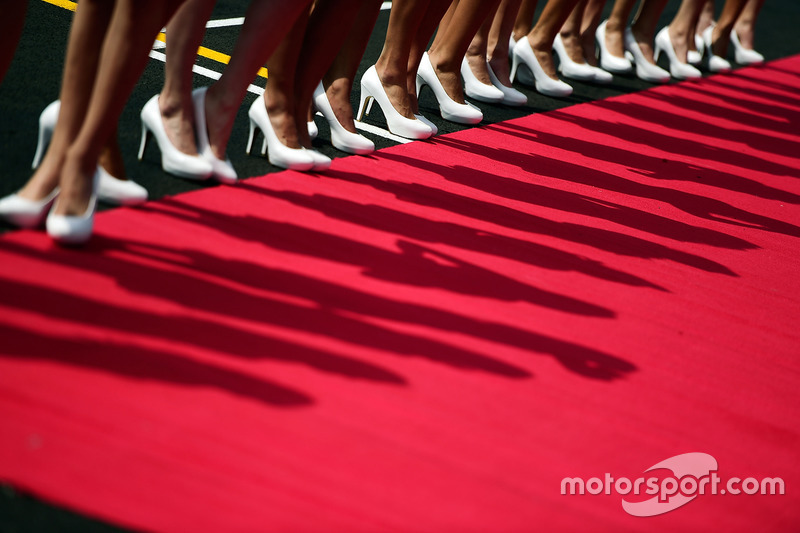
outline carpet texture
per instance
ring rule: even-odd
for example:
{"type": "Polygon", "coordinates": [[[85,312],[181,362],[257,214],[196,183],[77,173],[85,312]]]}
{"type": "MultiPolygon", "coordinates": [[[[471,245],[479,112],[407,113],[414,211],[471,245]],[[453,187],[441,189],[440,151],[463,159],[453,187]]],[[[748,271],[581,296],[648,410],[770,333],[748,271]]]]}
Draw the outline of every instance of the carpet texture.
{"type": "Polygon", "coordinates": [[[691,83],[681,83],[381,150],[371,156],[339,159],[323,174],[285,172],[99,214],[93,241],[83,250],[59,249],[42,232],[20,231],[0,236],[0,479],[60,505],[130,528],[162,532],[233,531],[787,531],[800,529],[800,211],[800,56],[691,83]],[[561,495],[564,477],[636,479],[662,460],[693,451],[714,457],[720,479],[781,477],[786,495],[702,495],[679,509],[653,517],[632,517],[620,502],[650,498],[609,494],[561,495]]]}

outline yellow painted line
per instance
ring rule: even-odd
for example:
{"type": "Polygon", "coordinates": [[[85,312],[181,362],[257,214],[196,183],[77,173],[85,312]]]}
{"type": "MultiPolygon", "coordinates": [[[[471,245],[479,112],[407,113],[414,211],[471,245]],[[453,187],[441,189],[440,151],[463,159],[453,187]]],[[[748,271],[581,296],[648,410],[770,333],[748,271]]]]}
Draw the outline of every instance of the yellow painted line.
{"type": "MultiPolygon", "coordinates": [[[[230,56],[202,46],[198,48],[198,55],[226,65],[230,62],[230,56]]],[[[42,0],[45,2],[72,11],[76,11],[77,3],[70,0],[42,0]]],[[[268,76],[268,69],[261,67],[258,72],[258,76],[262,77],[266,79],[268,76]]],[[[166,43],[166,36],[162,31],[157,35],[157,40],[166,43]]]]}
{"type": "Polygon", "coordinates": [[[42,0],[53,5],[67,9],[73,11],[77,8],[77,3],[69,0],[42,0]]]}

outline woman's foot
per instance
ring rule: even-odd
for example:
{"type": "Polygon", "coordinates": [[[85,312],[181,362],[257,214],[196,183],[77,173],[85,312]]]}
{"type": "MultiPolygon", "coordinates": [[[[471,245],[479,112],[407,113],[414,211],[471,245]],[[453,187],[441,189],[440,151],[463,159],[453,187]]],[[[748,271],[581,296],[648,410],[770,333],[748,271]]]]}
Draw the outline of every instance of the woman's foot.
{"type": "Polygon", "coordinates": [[[605,45],[606,49],[612,56],[620,58],[625,57],[624,34],[625,26],[616,23],[616,21],[609,19],[605,26],[605,45]]]}
{"type": "MultiPolygon", "coordinates": [[[[191,98],[186,101],[181,98],[176,98],[162,92],[159,97],[158,102],[165,133],[172,145],[182,153],[189,155],[198,155],[197,144],[196,146],[194,124],[195,120],[191,98]]],[[[102,164],[103,159],[101,155],[101,165],[114,176],[118,175],[110,168],[102,164]]],[[[124,176],[124,169],[119,176],[124,176]]]]}
{"type": "Polygon", "coordinates": [[[486,64],[487,60],[485,55],[481,54],[470,54],[469,49],[465,56],[471,72],[478,81],[486,85],[492,85],[491,79],[488,72],[486,64]]]}
{"type": "Polygon", "coordinates": [[[552,43],[542,37],[535,27],[531,34],[527,37],[532,50],[543,72],[549,77],[554,80],[558,80],[553,56],[552,43]]]}
{"type": "Polygon", "coordinates": [[[635,25],[631,25],[631,32],[645,60],[652,64],[656,64],[654,57],[653,36],[646,35],[639,31],[635,25]]]}
{"type": "Polygon", "coordinates": [[[335,80],[330,84],[325,92],[336,119],[345,130],[352,133],[358,133],[354,121],[353,109],[350,102],[350,94],[352,85],[352,81],[344,78],[340,78],[335,80]]]}
{"type": "Polygon", "coordinates": [[[507,52],[498,50],[498,53],[491,58],[488,62],[495,75],[502,85],[508,87],[512,87],[512,83],[510,79],[510,66],[507,57],[507,52]]]}
{"type": "MultiPolygon", "coordinates": [[[[460,62],[455,68],[451,65],[442,61],[440,57],[438,57],[434,51],[428,54],[431,64],[438,79],[448,96],[457,103],[461,104],[465,104],[464,94],[460,72],[460,62]]],[[[488,72],[483,68],[488,86],[492,84],[488,77],[488,72]]]]}
{"type": "Polygon", "coordinates": [[[54,204],[52,212],[57,215],[72,216],[83,216],[89,207],[94,191],[94,182],[93,178],[96,170],[96,165],[83,165],[79,158],[68,154],[61,172],[59,182],[60,191],[58,199],[54,204]]]}
{"type": "Polygon", "coordinates": [[[689,33],[690,32],[680,30],[672,26],[668,26],[668,34],[676,57],[680,63],[688,63],[688,52],[690,49],[690,39],[692,47],[694,44],[694,36],[689,33]]]}
{"type": "Polygon", "coordinates": [[[205,116],[206,126],[209,144],[215,157],[221,160],[226,160],[227,146],[230,136],[234,120],[242,102],[230,101],[226,99],[224,94],[220,94],[217,88],[218,84],[214,84],[209,87],[206,93],[205,100],[205,116]]]}
{"type": "Polygon", "coordinates": [[[402,117],[413,120],[415,111],[417,111],[416,98],[416,73],[410,74],[404,71],[402,73],[394,72],[379,62],[375,64],[375,70],[381,83],[383,89],[388,99],[392,106],[402,117]]]}
{"type": "Polygon", "coordinates": [[[583,51],[585,62],[594,67],[599,67],[597,58],[596,41],[596,26],[590,26],[579,35],[580,46],[583,51]]]}

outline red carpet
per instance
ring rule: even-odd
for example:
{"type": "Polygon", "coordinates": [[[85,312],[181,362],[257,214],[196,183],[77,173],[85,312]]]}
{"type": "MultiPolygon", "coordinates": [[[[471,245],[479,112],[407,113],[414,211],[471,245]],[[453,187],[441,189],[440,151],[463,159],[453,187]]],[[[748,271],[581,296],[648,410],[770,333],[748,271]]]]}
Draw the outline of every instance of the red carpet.
{"type": "Polygon", "coordinates": [[[759,68],[606,100],[340,160],[323,176],[286,172],[150,203],[142,209],[120,209],[98,216],[96,240],[84,251],[58,250],[42,232],[13,232],[0,238],[0,479],[56,503],[124,526],[153,531],[702,531],[797,531],[800,527],[800,99],[800,56],[759,68]],[[707,453],[717,461],[719,478],[782,478],[786,495],[705,494],[665,515],[638,518],[623,510],[621,494],[561,495],[562,478],[649,477],[645,470],[670,457],[691,452],[707,453]]]}

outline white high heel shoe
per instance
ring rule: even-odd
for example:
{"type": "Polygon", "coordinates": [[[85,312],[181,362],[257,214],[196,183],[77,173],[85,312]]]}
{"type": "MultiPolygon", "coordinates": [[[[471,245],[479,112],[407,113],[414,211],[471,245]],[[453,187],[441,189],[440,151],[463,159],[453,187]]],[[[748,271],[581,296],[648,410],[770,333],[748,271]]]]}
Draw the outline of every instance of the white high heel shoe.
{"type": "Polygon", "coordinates": [[[423,86],[429,86],[434,94],[440,109],[440,113],[443,119],[453,122],[463,124],[476,124],[483,120],[483,115],[481,111],[475,107],[468,104],[460,104],[451,99],[442,85],[433,67],[427,52],[424,52],[422,58],[418,71],[416,81],[417,97],[419,95],[423,86]]]}
{"type": "Polygon", "coordinates": [[[246,153],[250,155],[255,134],[257,128],[261,130],[264,136],[261,153],[263,155],[268,153],[268,159],[271,164],[286,169],[303,171],[310,170],[314,167],[315,161],[305,148],[289,148],[278,139],[271,124],[263,98],[259,97],[253,103],[249,109],[248,114],[250,121],[250,133],[246,149],[246,153]]]}
{"type": "Polygon", "coordinates": [[[55,241],[60,244],[69,245],[78,245],[86,243],[91,236],[93,230],[97,199],[97,187],[100,179],[99,171],[96,171],[93,180],[92,193],[86,210],[84,214],[75,216],[69,215],[55,215],[55,207],[49,213],[46,220],[46,230],[48,235],[55,241]]]}
{"type": "MultiPolygon", "coordinates": [[[[525,68],[526,69],[520,69],[517,75],[516,80],[520,83],[531,87],[535,86],[535,79],[529,69],[525,68]]],[[[513,50],[516,45],[517,41],[513,37],[513,32],[509,38],[509,48],[508,52],[509,60],[513,62],[513,50]]]]}
{"type": "Polygon", "coordinates": [[[140,114],[142,126],[142,136],[138,155],[138,159],[142,161],[150,133],[155,139],[161,153],[161,164],[164,171],[170,174],[186,179],[200,181],[208,180],[212,175],[213,171],[212,165],[201,156],[185,154],[176,148],[169,139],[166,133],[158,103],[159,95],[155,94],[145,105],[140,114]]]}
{"type": "Polygon", "coordinates": [[[238,180],[238,176],[227,155],[225,160],[221,160],[214,154],[209,142],[205,109],[205,100],[207,91],[207,87],[195,89],[192,93],[192,97],[195,115],[195,126],[198,144],[198,152],[206,161],[210,163],[213,170],[213,175],[218,181],[228,184],[235,184],[238,180]]]}
{"type": "Polygon", "coordinates": [[[708,69],[713,73],[718,73],[730,71],[732,67],[730,63],[723,57],[715,55],[712,49],[712,33],[715,26],[711,24],[703,33],[703,38],[706,54],[708,57],[708,69]]]}
{"type": "Polygon", "coordinates": [[[315,90],[313,98],[317,109],[329,123],[331,134],[331,142],[334,147],[347,153],[362,155],[372,153],[375,149],[374,143],[370,140],[359,134],[348,131],[341,125],[333,111],[321,81],[315,90]]]}
{"type": "Polygon", "coordinates": [[[572,94],[572,87],[563,81],[550,78],[543,70],[537,60],[528,39],[524,38],[518,41],[514,48],[512,66],[511,76],[512,83],[515,78],[520,66],[528,66],[535,79],[535,87],[537,91],[544,95],[556,97],[564,97],[572,94]]]}
{"type": "Polygon", "coordinates": [[[106,171],[102,166],[98,165],[99,180],[97,187],[97,194],[98,200],[114,205],[129,206],[138,205],[147,201],[148,197],[148,191],[143,187],[137,183],[129,179],[124,180],[116,178],[106,171]]]}
{"type": "MultiPolygon", "coordinates": [[[[102,201],[115,205],[136,205],[145,202],[149,196],[146,189],[132,180],[122,180],[113,176],[99,166],[101,177],[98,187],[98,198],[102,201]]],[[[39,128],[37,148],[32,165],[33,170],[39,167],[50,142],[60,111],[60,100],[55,100],[44,109],[39,118],[39,128]]],[[[41,219],[44,219],[45,212],[41,219]]]]}
{"type": "Polygon", "coordinates": [[[582,81],[595,81],[595,74],[592,67],[586,63],[578,63],[570,58],[565,48],[560,34],[556,34],[553,45],[553,49],[559,59],[559,64],[558,69],[564,77],[582,81]]]}
{"type": "Polygon", "coordinates": [[[704,43],[702,36],[695,33],[694,36],[694,42],[696,50],[691,50],[687,51],[687,62],[693,66],[697,67],[701,63],[703,55],[704,43]]]}
{"type": "Polygon", "coordinates": [[[596,40],[598,44],[599,62],[601,69],[613,74],[623,74],[630,73],[633,69],[631,62],[625,57],[620,57],[612,55],[606,46],[605,40],[607,20],[604,20],[598,27],[595,34],[596,40]]]}
{"type": "Polygon", "coordinates": [[[503,99],[501,103],[512,106],[521,106],[527,104],[527,98],[525,94],[511,87],[508,87],[502,84],[495,74],[489,62],[487,60],[487,69],[491,80],[494,86],[500,90],[503,94],[503,99]]]}
{"type": "Polygon", "coordinates": [[[681,80],[702,78],[701,72],[687,63],[682,62],[678,59],[669,34],[669,26],[666,26],[657,33],[655,40],[654,58],[657,62],[661,52],[665,53],[668,59],[670,67],[670,73],[672,77],[681,80]]]}
{"type": "Polygon", "coordinates": [[[57,186],[49,195],[42,199],[37,201],[25,199],[15,193],[0,199],[0,219],[18,227],[27,229],[40,227],[45,220],[49,211],[58,195],[59,191],[57,186]]]}
{"type": "Polygon", "coordinates": [[[464,82],[464,89],[465,95],[471,98],[482,102],[493,103],[498,103],[504,101],[504,94],[500,89],[493,85],[488,85],[479,81],[470,68],[468,60],[464,56],[460,69],[461,75],[464,82]]]}
{"type": "Polygon", "coordinates": [[[764,56],[753,49],[747,49],[742,46],[735,29],[731,31],[730,40],[734,48],[734,55],[736,63],[744,65],[752,65],[764,63],[764,56]]]}
{"type": "Polygon", "coordinates": [[[361,81],[361,92],[360,103],[356,118],[360,123],[365,116],[369,114],[372,104],[376,101],[381,108],[390,132],[409,139],[427,139],[433,134],[432,129],[420,120],[416,118],[412,119],[404,117],[394,107],[387,96],[374,64],[363,75],[361,81]]]}
{"type": "Polygon", "coordinates": [[[653,83],[665,83],[669,81],[670,77],[670,73],[656,65],[648,61],[644,56],[633,35],[630,27],[626,27],[624,32],[625,42],[625,48],[632,54],[636,68],[636,74],[639,79],[653,83]]]}
{"type": "Polygon", "coordinates": [[[438,134],[438,128],[435,124],[422,114],[414,114],[415,118],[420,121],[425,125],[431,130],[431,136],[434,136],[438,134]]]}
{"type": "Polygon", "coordinates": [[[305,149],[308,154],[312,157],[313,163],[311,170],[316,171],[322,171],[326,170],[331,166],[332,160],[328,157],[314,149],[305,149]]]}
{"type": "Polygon", "coordinates": [[[40,164],[50,143],[60,111],[60,100],[56,100],[45,107],[39,118],[39,125],[37,146],[32,165],[32,169],[36,169],[40,164]]]}

